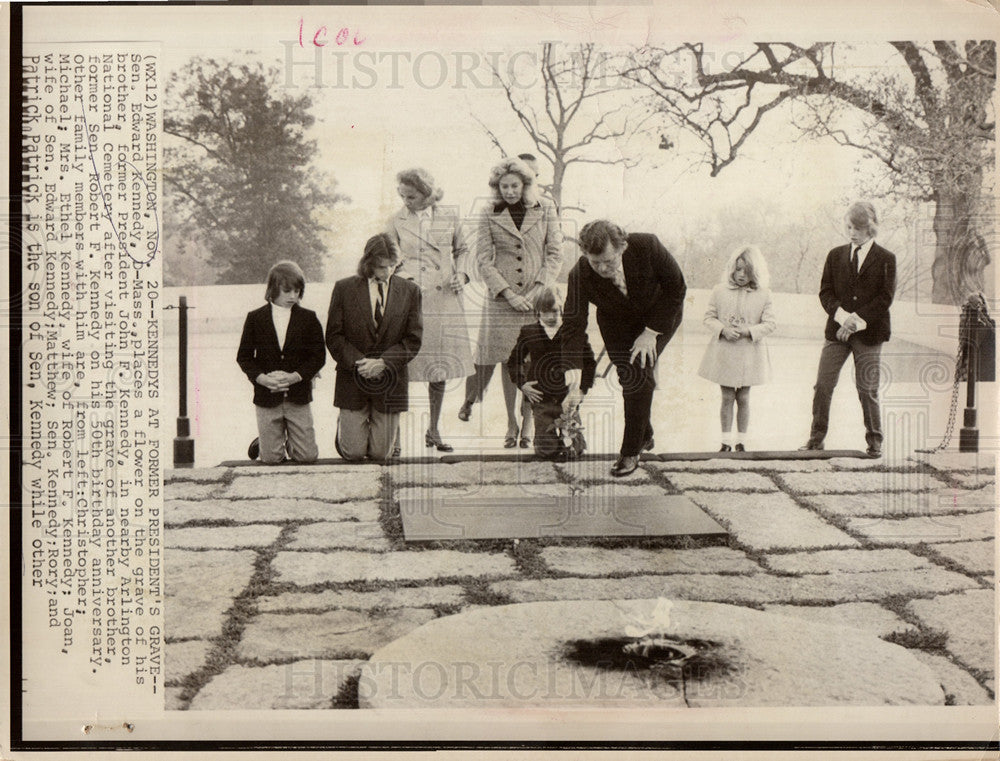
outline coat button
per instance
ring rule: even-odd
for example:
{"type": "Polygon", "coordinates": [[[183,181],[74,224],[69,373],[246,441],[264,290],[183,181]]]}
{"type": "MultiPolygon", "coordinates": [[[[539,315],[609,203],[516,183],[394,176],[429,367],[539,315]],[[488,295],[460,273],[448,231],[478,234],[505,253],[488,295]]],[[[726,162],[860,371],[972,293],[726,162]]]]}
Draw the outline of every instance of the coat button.
{"type": "Polygon", "coordinates": [[[519,272],[523,272],[523,269],[521,268],[519,268],[515,271],[519,272]]]}
{"type": "Polygon", "coordinates": [[[521,249],[522,248],[522,244],[519,243],[515,245],[517,249],[521,249]]]}
{"type": "Polygon", "coordinates": [[[517,283],[518,287],[523,287],[523,283],[519,282],[517,283]]]}
{"type": "Polygon", "coordinates": [[[518,256],[516,257],[517,261],[522,261],[523,257],[522,256],[518,256]]]}
{"type": "Polygon", "coordinates": [[[442,289],[443,288],[439,285],[435,287],[437,291],[441,291],[442,289]]]}

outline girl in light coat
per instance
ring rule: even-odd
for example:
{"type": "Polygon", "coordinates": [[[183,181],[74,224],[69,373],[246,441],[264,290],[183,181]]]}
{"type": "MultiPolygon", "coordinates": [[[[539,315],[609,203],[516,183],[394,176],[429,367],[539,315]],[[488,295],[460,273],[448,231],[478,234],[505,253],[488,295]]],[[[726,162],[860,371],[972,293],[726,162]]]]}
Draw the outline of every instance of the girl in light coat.
{"type": "Polygon", "coordinates": [[[720,414],[722,445],[720,451],[727,452],[733,450],[732,427],[734,402],[737,407],[737,424],[736,451],[744,451],[750,411],[750,387],[767,382],[770,377],[770,361],[765,339],[775,328],[767,266],[758,246],[742,246],[734,251],[728,260],[721,282],[712,290],[704,323],[713,334],[698,371],[700,376],[720,385],[722,394],[720,414]]]}

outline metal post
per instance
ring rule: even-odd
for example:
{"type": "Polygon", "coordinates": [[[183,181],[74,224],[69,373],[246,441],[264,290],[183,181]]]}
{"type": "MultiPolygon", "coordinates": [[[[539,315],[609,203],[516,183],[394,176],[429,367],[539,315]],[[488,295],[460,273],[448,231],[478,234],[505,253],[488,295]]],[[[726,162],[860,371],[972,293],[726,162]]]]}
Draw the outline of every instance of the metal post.
{"type": "Polygon", "coordinates": [[[188,308],[185,296],[180,296],[179,311],[179,415],[177,419],[177,435],[174,439],[173,446],[173,463],[175,468],[188,467],[193,467],[194,461],[194,440],[190,438],[190,424],[187,414],[187,312],[188,308]]]}
{"type": "Polygon", "coordinates": [[[966,407],[964,411],[963,426],[960,432],[959,448],[960,452],[979,452],[979,431],[977,425],[976,390],[978,359],[976,351],[976,340],[968,334],[966,351],[967,373],[967,398],[966,407]]]}

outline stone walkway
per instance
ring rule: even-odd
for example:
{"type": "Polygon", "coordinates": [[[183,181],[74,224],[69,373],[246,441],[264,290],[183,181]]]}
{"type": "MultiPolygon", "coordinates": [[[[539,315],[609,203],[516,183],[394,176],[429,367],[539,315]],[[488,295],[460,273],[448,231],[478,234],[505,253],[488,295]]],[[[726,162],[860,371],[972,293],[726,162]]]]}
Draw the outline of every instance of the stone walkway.
{"type": "Polygon", "coordinates": [[[647,462],[628,479],[610,479],[608,461],[554,464],[531,462],[402,463],[395,465],[238,466],[169,472],[165,495],[167,709],[356,708],[359,666],[375,651],[432,619],[483,606],[542,600],[666,598],[728,603],[859,628],[912,650],[938,676],[948,704],[991,705],[995,692],[994,571],[994,457],[944,453],[891,461],[842,459],[788,461],[712,460],[696,462],[647,462]],[[644,538],[492,540],[404,543],[397,499],[418,496],[644,495],[683,492],[729,530],[729,539],[644,538]]]}

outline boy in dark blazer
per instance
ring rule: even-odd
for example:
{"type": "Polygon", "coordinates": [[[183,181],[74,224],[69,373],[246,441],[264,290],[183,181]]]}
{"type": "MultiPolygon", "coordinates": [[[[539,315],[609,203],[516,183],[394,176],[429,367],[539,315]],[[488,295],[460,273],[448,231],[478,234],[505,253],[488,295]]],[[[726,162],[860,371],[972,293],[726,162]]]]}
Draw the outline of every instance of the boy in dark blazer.
{"type": "Polygon", "coordinates": [[[586,224],[579,233],[579,242],[583,254],[569,274],[567,299],[564,311],[567,350],[577,357],[584,350],[590,302],[596,306],[596,317],[610,360],[616,367],[624,398],[625,427],[619,457],[610,473],[618,478],[637,470],[640,452],[654,447],[650,413],[656,381],[655,369],[659,356],[681,322],[686,286],[681,270],[671,255],[654,235],[638,233],[628,234],[619,226],[604,219],[586,224]]]}
{"type": "Polygon", "coordinates": [[[534,309],[538,321],[522,327],[516,343],[507,362],[507,370],[511,380],[524,394],[531,404],[535,427],[534,445],[536,456],[553,459],[570,459],[582,453],[586,445],[582,434],[573,435],[571,445],[565,445],[555,430],[555,421],[566,413],[579,425],[580,421],[577,409],[583,395],[593,386],[596,368],[594,353],[586,337],[582,354],[572,357],[564,348],[564,334],[562,319],[563,298],[556,286],[543,288],[536,299],[534,309]]]}
{"type": "Polygon", "coordinates": [[[821,354],[814,393],[810,437],[802,450],[822,450],[827,432],[832,395],[842,367],[849,354],[854,357],[856,387],[861,405],[866,432],[867,454],[874,459],[881,456],[883,438],[878,395],[881,347],[890,337],[890,308],[895,292],[896,264],[895,256],[874,242],[878,222],[875,208],[869,202],[856,202],[848,210],[845,221],[850,243],[833,249],[828,254],[822,275],[819,299],[828,316],[825,329],[825,342],[821,354]]]}
{"type": "Polygon", "coordinates": [[[318,454],[310,406],[312,399],[312,380],[325,363],[322,327],[313,311],[302,308],[298,303],[304,292],[304,274],[295,262],[283,261],[274,265],[269,272],[265,296],[267,304],[247,314],[237,355],[237,363],[253,385],[258,428],[258,440],[251,448],[256,451],[259,444],[259,459],[266,464],[277,464],[287,458],[304,463],[316,461],[318,454]]]}
{"type": "Polygon", "coordinates": [[[337,450],[344,459],[353,461],[368,458],[378,461],[385,461],[393,451],[397,435],[399,414],[408,408],[408,376],[406,366],[419,352],[422,336],[420,287],[412,281],[392,275],[399,261],[399,250],[392,236],[382,233],[367,240],[357,275],[337,281],[333,290],[326,329],[326,345],[336,363],[335,404],[340,410],[336,440],[337,450]]]}

